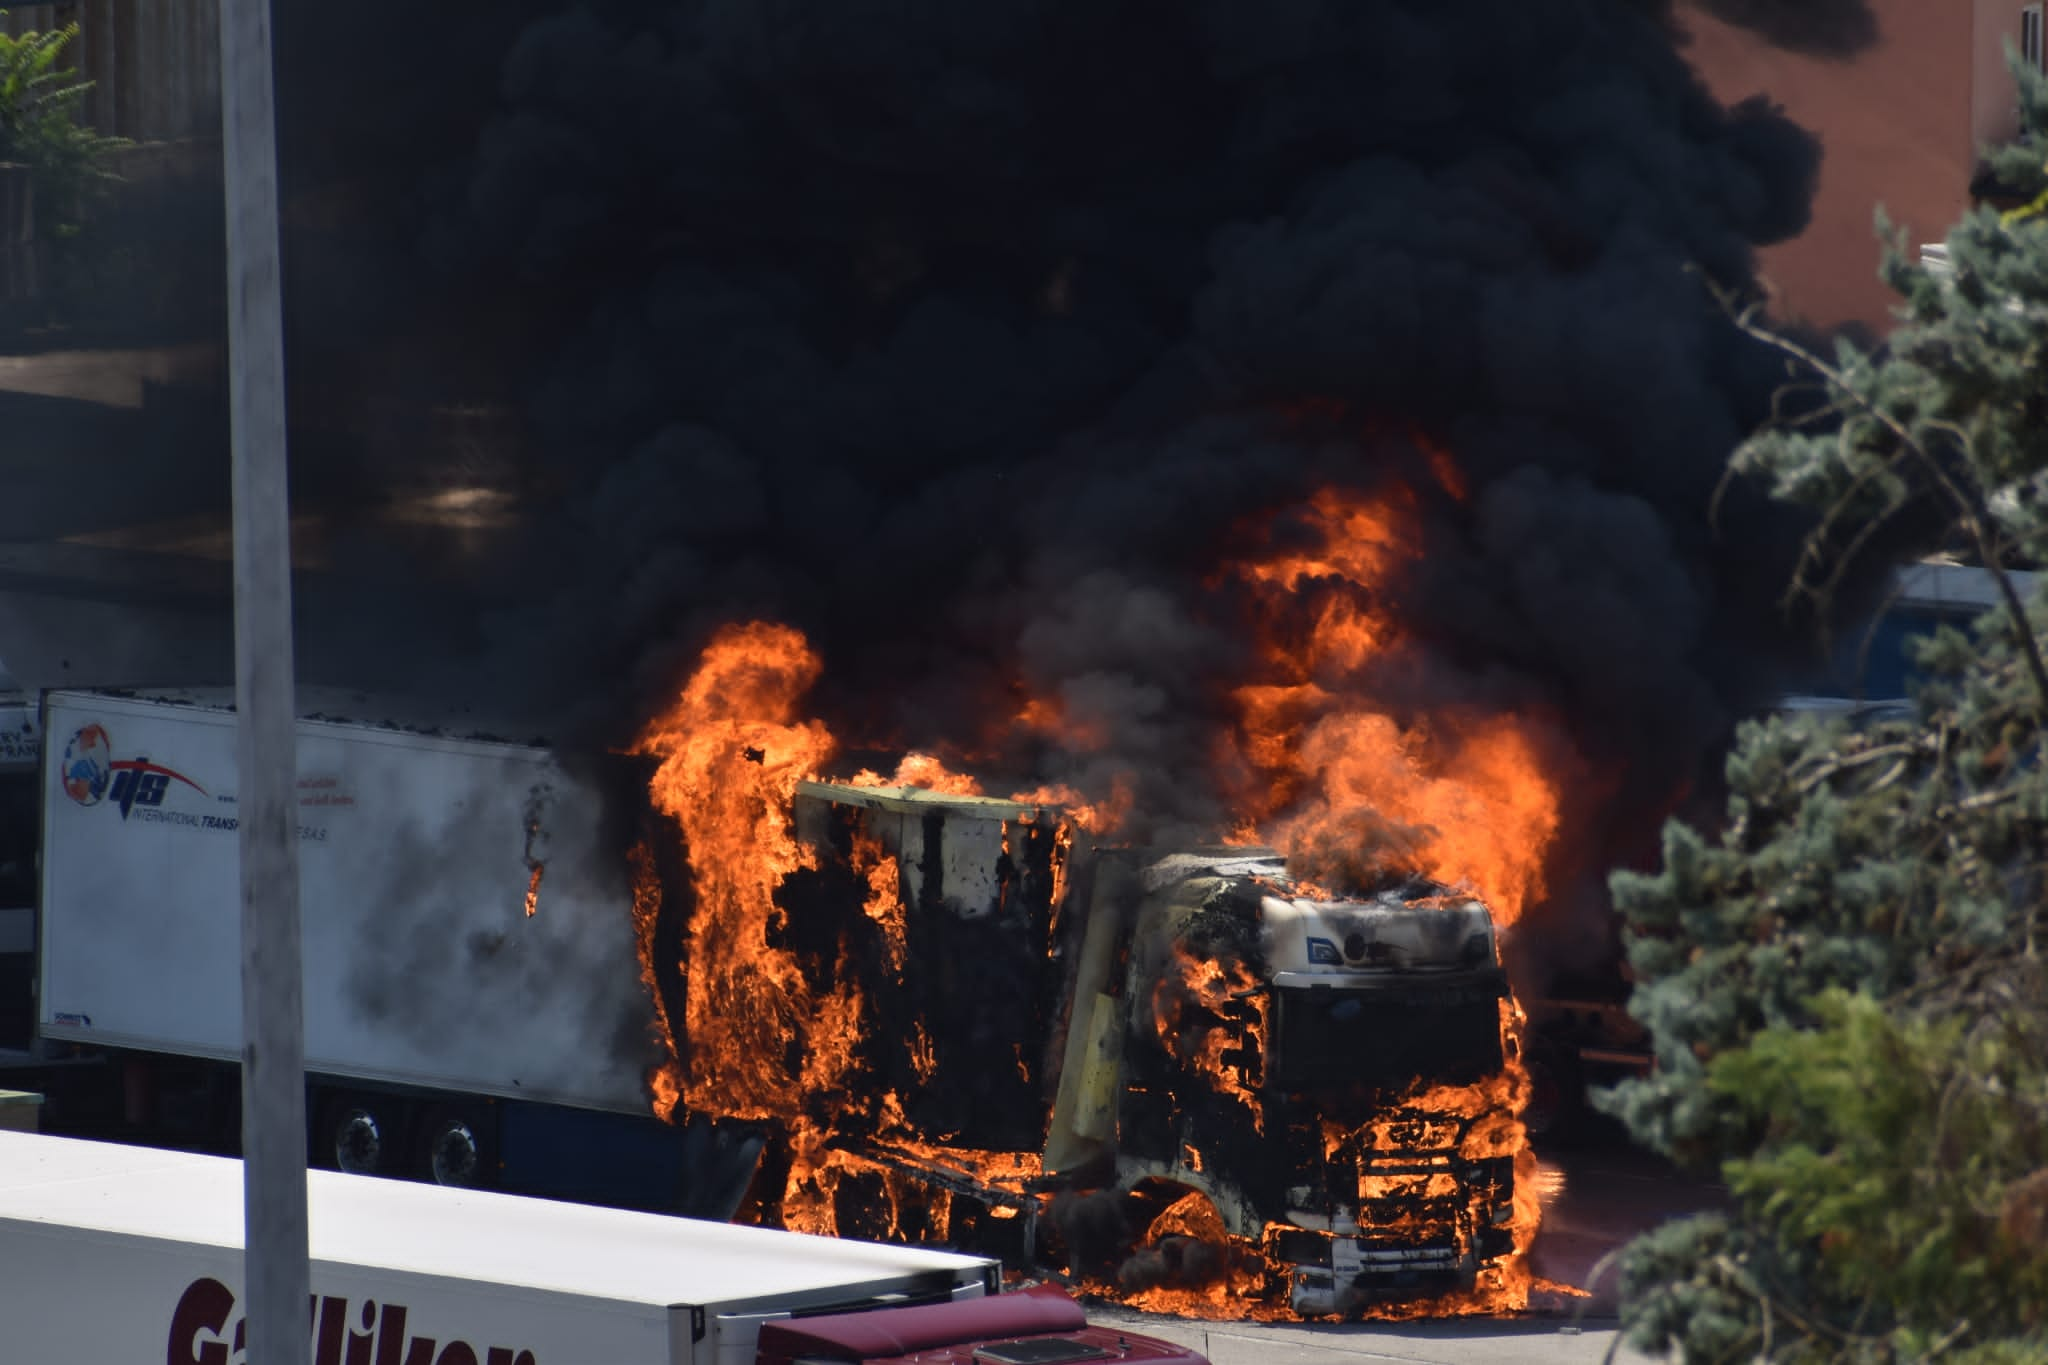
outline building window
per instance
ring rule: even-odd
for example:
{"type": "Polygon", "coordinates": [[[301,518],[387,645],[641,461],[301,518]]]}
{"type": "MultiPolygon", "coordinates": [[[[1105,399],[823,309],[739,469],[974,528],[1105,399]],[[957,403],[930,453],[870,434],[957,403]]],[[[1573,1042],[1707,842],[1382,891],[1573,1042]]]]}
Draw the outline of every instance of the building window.
{"type": "Polygon", "coordinates": [[[2026,63],[2038,71],[2048,70],[2048,66],[2044,66],[2043,19],[2043,4],[2030,4],[2022,9],[2020,17],[2020,52],[2026,63]]]}

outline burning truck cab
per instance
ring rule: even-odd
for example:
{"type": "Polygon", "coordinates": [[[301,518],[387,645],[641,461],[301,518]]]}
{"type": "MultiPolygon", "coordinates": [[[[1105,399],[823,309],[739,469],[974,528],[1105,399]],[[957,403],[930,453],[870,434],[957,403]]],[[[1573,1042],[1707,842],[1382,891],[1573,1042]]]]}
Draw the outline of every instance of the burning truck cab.
{"type": "MultiPolygon", "coordinates": [[[[1273,1259],[1292,1268],[1291,1303],[1301,1313],[1341,1312],[1375,1298],[1471,1288],[1483,1266],[1513,1252],[1515,1118],[1507,1094],[1488,1095],[1487,1083],[1502,1075],[1507,1062],[1506,986],[1487,907],[1428,883],[1413,883],[1368,901],[1323,901],[1266,893],[1260,903],[1271,1025],[1266,1052],[1268,1112],[1284,1132],[1291,1179],[1279,1221],[1267,1229],[1273,1259]]],[[[1262,883],[1285,885],[1278,867],[1262,883]]]]}
{"type": "Polygon", "coordinates": [[[877,871],[899,881],[904,947],[894,997],[907,1005],[898,1059],[876,1058],[879,1081],[900,1096],[900,1123],[838,1137],[902,1175],[923,1171],[945,1186],[956,1230],[977,1197],[1030,1234],[1030,1254],[1064,1256],[1074,1274],[1172,1307],[1179,1295],[1241,1294],[1312,1316],[1357,1312],[1378,1302],[1468,1291],[1512,1257],[1516,1150],[1522,1137],[1507,1072],[1513,1032],[1491,916],[1481,902],[1418,878],[1368,898],[1337,898],[1292,880],[1279,853],[1244,847],[1150,850],[1088,847],[1054,810],[909,789],[801,784],[796,831],[825,867],[847,862],[846,885],[872,886],[877,871]],[[1021,1178],[973,1188],[977,1155],[1021,1151],[1033,1168],[1021,1178]]]}

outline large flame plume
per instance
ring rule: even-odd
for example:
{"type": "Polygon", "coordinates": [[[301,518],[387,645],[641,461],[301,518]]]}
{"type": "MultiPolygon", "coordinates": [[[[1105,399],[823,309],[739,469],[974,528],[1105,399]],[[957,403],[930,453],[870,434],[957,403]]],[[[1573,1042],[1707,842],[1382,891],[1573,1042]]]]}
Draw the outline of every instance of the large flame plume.
{"type": "Polygon", "coordinates": [[[692,1107],[748,1119],[793,1119],[803,1110],[802,1072],[788,1063],[792,1040],[811,1037],[821,1006],[792,956],[771,943],[782,919],[773,894],[785,878],[810,860],[789,834],[788,813],[797,783],[823,766],[835,744],[820,722],[797,718],[798,703],[822,667],[798,631],[755,622],[721,631],[672,708],[645,731],[640,748],[662,758],[650,789],[655,807],[678,821],[687,843],[696,903],[687,938],[687,1008],[678,1045],[680,1095],[692,1107]]]}
{"type": "Polygon", "coordinates": [[[1242,772],[1240,840],[1282,847],[1308,879],[1358,890],[1410,872],[1474,890],[1506,925],[1544,893],[1543,867],[1559,828],[1561,796],[1541,757],[1552,723],[1541,715],[1505,715],[1474,705],[1447,701],[1404,721],[1375,697],[1374,674],[1411,647],[1399,611],[1384,596],[1404,565],[1422,554],[1412,493],[1399,487],[1377,496],[1326,489],[1298,515],[1313,539],[1307,548],[1248,563],[1238,571],[1260,603],[1266,677],[1235,689],[1241,719],[1229,755],[1242,772]]]}

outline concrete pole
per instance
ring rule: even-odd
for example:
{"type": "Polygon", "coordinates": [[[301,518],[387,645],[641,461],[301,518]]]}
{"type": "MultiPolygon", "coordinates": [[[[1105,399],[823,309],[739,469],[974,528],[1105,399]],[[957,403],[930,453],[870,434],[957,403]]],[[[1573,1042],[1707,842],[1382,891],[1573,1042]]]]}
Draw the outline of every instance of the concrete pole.
{"type": "Polygon", "coordinates": [[[307,1365],[310,1356],[303,1011],[297,834],[295,715],[277,174],[269,0],[220,0],[221,70],[226,197],[235,583],[243,1009],[243,1122],[247,1359],[265,1365],[307,1365]]]}

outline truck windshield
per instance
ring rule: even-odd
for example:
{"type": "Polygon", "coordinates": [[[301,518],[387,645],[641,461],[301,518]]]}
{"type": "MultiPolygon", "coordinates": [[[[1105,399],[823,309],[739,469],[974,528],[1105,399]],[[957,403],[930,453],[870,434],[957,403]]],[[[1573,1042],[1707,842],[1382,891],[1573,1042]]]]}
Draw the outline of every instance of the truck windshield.
{"type": "Polygon", "coordinates": [[[1481,983],[1383,989],[1346,987],[1280,988],[1273,991],[1274,1026],[1268,1080],[1288,1093],[1364,1089],[1376,1091],[1398,1090],[1416,1081],[1467,1085],[1499,1071],[1503,1065],[1499,1001],[1503,989],[1496,975],[1481,983]]]}

